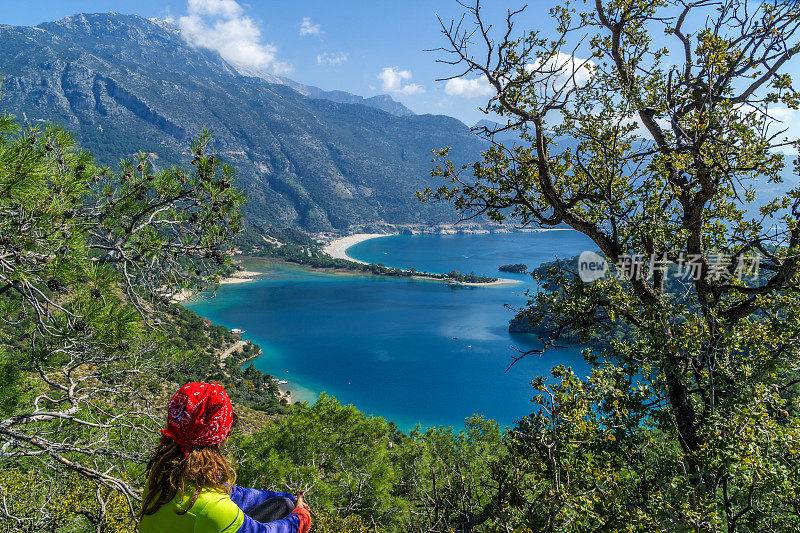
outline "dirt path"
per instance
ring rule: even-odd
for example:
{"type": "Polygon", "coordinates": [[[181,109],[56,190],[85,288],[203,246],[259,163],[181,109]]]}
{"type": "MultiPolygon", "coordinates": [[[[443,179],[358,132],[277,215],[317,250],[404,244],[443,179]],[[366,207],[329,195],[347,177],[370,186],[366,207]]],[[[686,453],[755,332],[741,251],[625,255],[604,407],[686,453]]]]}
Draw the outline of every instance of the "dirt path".
{"type": "Polygon", "coordinates": [[[232,355],[236,351],[242,348],[248,341],[240,340],[233,345],[222,353],[219,358],[220,360],[220,365],[224,370],[225,366],[225,359],[232,355]]]}

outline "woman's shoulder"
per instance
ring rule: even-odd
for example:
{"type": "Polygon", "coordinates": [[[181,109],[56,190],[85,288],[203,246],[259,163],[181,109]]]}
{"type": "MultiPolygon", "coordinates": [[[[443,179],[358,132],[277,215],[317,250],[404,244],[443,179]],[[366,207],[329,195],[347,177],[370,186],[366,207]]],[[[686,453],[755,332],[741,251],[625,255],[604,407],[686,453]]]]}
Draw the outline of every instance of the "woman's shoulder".
{"type": "MultiPolygon", "coordinates": [[[[233,503],[228,493],[221,490],[207,488],[200,491],[190,509],[196,514],[200,512],[207,507],[226,506],[228,502],[233,503]]],[[[179,499],[175,502],[179,508],[188,504],[192,500],[193,492],[193,488],[185,492],[184,497],[179,499]]]]}
{"type": "Polygon", "coordinates": [[[194,492],[193,487],[187,487],[183,495],[179,493],[169,502],[164,505],[155,513],[151,515],[145,515],[140,522],[139,529],[141,533],[153,533],[167,531],[174,533],[186,532],[203,533],[236,532],[244,521],[244,517],[242,512],[224,491],[206,489],[199,492],[193,504],[189,508],[194,492]]]}
{"type": "Polygon", "coordinates": [[[194,506],[194,513],[198,522],[196,531],[201,532],[231,531],[236,532],[244,521],[244,516],[241,510],[230,498],[227,493],[215,490],[203,490],[198,496],[194,506]]]}
{"type": "Polygon", "coordinates": [[[182,494],[178,492],[171,501],[167,503],[164,507],[170,507],[172,510],[180,515],[197,515],[202,512],[207,508],[211,511],[221,506],[223,508],[227,506],[228,502],[233,503],[226,492],[219,490],[206,489],[202,490],[198,493],[196,498],[194,498],[194,487],[190,486],[182,494]]]}

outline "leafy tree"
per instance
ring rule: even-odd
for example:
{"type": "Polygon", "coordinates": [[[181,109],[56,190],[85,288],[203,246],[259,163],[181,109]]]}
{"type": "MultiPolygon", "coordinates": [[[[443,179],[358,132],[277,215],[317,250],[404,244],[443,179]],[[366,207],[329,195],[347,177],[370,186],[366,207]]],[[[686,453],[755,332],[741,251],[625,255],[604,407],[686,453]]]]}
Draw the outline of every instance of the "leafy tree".
{"type": "Polygon", "coordinates": [[[780,183],[785,161],[777,149],[797,143],[783,138],[773,111],[798,108],[798,94],[786,69],[799,48],[800,7],[794,2],[596,0],[585,13],[566,1],[550,10],[554,33],[516,31],[517,12],[510,11],[498,36],[476,3],[461,22],[442,25],[447,63],[464,67],[461,76],[479,74],[494,91],[486,108],[507,120],[501,128],[481,130],[491,140],[501,129],[518,132],[519,144],[494,143],[473,166],[456,166],[439,150],[435,174],[446,181],[439,189],[422,192],[423,199],[454,202],[466,218],[484,214],[495,220],[542,227],[568,226],[589,236],[621,275],[584,283],[575,273],[553,268],[549,280],[560,288],[533,296],[531,317],[555,324],[543,337],[545,349],[552,349],[563,335],[573,332],[589,337],[622,324],[629,333],[601,353],[585,352],[595,369],[587,380],[563,368],[554,369],[555,385],[537,379],[539,410],[520,424],[511,439],[512,452],[496,476],[516,480],[507,498],[509,525],[539,530],[740,530],[791,531],[800,527],[798,460],[800,456],[800,422],[791,388],[800,376],[799,188],[779,197],[755,199],[755,182],[780,183]],[[665,291],[665,277],[672,267],[691,274],[683,292],[665,291]]]}
{"type": "Polygon", "coordinates": [[[342,406],[334,399],[323,393],[314,406],[303,409],[294,409],[285,417],[275,420],[251,435],[241,437],[237,444],[245,456],[240,460],[237,472],[242,483],[262,487],[276,486],[281,490],[306,490],[314,507],[337,512],[343,516],[358,515],[368,523],[387,523],[404,504],[392,494],[397,475],[389,455],[395,428],[381,418],[366,417],[352,406],[342,406]]]}
{"type": "Polygon", "coordinates": [[[520,263],[516,264],[502,265],[498,267],[498,270],[505,272],[520,273],[527,273],[528,269],[527,265],[520,263]]]}
{"type": "Polygon", "coordinates": [[[498,423],[476,416],[467,420],[465,429],[457,433],[450,428],[416,428],[401,442],[397,458],[398,468],[402,474],[398,490],[412,505],[402,518],[403,530],[423,532],[453,530],[457,531],[494,530],[496,526],[495,518],[502,501],[499,497],[501,489],[492,475],[492,466],[506,457],[506,447],[498,423]]]}
{"type": "Polygon", "coordinates": [[[496,482],[492,477],[493,467],[505,454],[505,446],[499,426],[478,416],[468,420],[465,430],[455,433],[452,428],[416,428],[406,436],[381,418],[366,416],[351,406],[344,406],[323,393],[313,406],[297,406],[285,416],[275,419],[251,434],[234,436],[233,442],[239,454],[237,470],[239,483],[251,486],[269,487],[291,491],[304,490],[318,520],[312,527],[314,531],[358,532],[372,530],[429,532],[491,530],[496,524],[495,513],[502,503],[496,482]]]}
{"type": "MultiPolygon", "coordinates": [[[[54,125],[21,130],[10,116],[0,116],[0,295],[0,333],[3,337],[23,331],[24,342],[2,355],[0,373],[4,390],[0,423],[0,466],[7,472],[37,471],[47,479],[36,484],[53,492],[87,483],[97,486],[98,511],[84,515],[101,530],[105,522],[107,502],[123,499],[131,509],[140,495],[132,478],[152,438],[153,421],[160,420],[164,392],[154,395],[144,386],[158,378],[174,354],[162,352],[164,325],[161,312],[174,292],[203,289],[214,283],[228,259],[228,249],[240,227],[242,196],[232,185],[232,170],[210,150],[208,131],[191,144],[193,171],[176,168],[155,170],[145,153],[132,160],[123,160],[118,171],[96,165],[90,156],[76,147],[69,134],[54,125]],[[157,407],[158,419],[152,414],[151,403],[157,407]],[[19,391],[14,399],[4,392],[19,391]]],[[[40,530],[60,525],[50,497],[40,505],[0,507],[0,515],[18,530],[40,530]]],[[[35,491],[28,495],[33,501],[43,493],[35,491]]]]}

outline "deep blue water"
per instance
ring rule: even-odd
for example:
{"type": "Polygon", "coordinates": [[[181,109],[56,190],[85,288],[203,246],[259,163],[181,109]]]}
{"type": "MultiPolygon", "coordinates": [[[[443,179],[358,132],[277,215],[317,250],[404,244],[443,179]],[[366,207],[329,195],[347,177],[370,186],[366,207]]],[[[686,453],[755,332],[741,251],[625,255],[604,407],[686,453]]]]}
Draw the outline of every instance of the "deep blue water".
{"type": "Polygon", "coordinates": [[[476,413],[509,425],[532,410],[530,380],[537,375],[547,375],[553,366],[564,363],[584,375],[587,368],[577,347],[549,352],[542,356],[529,356],[505,373],[515,349],[538,347],[535,336],[507,333],[507,323],[514,313],[505,305],[518,306],[525,304],[524,291],[533,287],[529,276],[497,273],[497,265],[522,262],[532,267],[557,257],[570,257],[593,247],[586,237],[571,231],[492,235],[418,236],[393,236],[363,242],[347,250],[351,257],[390,266],[442,272],[456,270],[525,280],[522,284],[488,287],[458,287],[439,282],[360,275],[322,273],[290,265],[262,265],[267,274],[257,281],[222,286],[213,299],[187,305],[194,311],[224,326],[247,329],[245,337],[261,345],[265,354],[254,362],[260,370],[290,381],[290,389],[302,399],[311,400],[323,390],[367,413],[383,416],[406,430],[415,424],[463,426],[464,418],[476,413]]]}

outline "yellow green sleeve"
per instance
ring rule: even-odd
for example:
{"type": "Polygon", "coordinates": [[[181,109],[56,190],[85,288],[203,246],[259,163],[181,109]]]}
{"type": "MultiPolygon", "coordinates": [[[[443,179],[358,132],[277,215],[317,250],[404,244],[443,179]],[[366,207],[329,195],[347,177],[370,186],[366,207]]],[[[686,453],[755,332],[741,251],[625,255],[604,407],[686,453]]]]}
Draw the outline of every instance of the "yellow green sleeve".
{"type": "Polygon", "coordinates": [[[202,510],[198,512],[193,533],[236,533],[240,528],[244,521],[244,512],[226,495],[216,494],[207,500],[202,510]]]}

